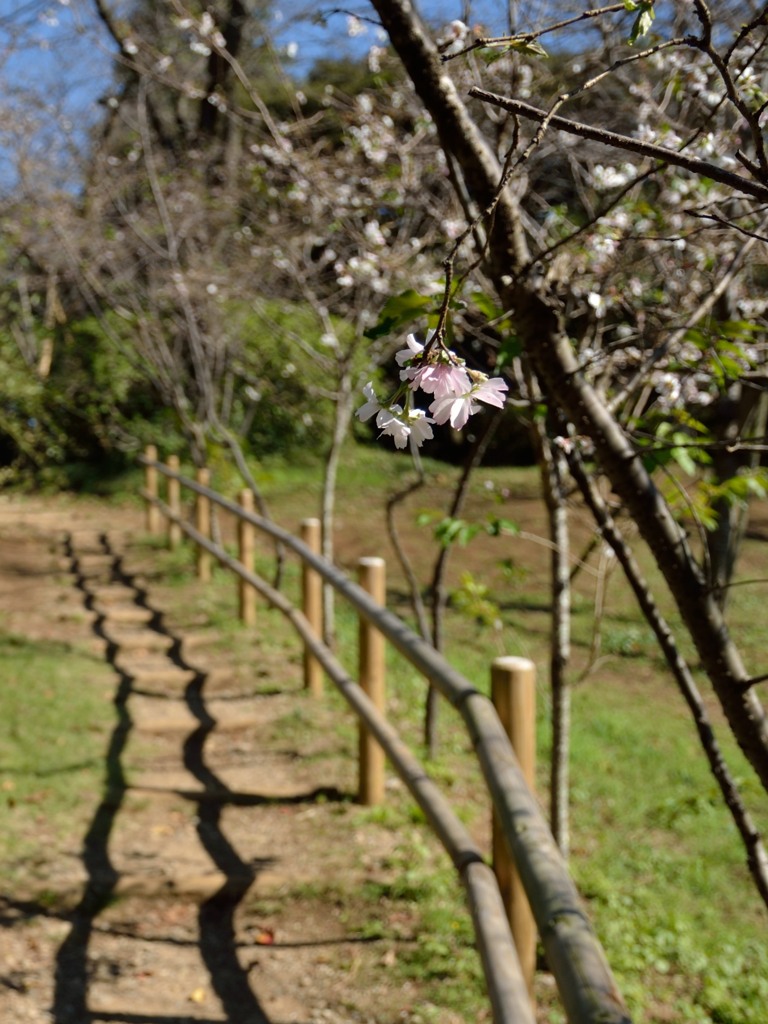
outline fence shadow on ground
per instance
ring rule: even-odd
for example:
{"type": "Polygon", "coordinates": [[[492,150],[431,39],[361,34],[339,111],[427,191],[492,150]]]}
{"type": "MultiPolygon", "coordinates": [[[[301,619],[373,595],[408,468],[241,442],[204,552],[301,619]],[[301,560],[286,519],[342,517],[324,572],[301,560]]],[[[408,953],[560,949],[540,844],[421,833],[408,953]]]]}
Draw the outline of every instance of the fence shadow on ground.
{"type": "MultiPolygon", "coordinates": [[[[161,614],[148,605],[146,591],[123,569],[120,557],[111,548],[107,536],[100,537],[100,544],[109,561],[104,580],[131,589],[134,603],[150,614],[146,627],[172,641],[169,656],[175,666],[195,673],[184,693],[185,703],[200,725],[183,742],[183,765],[199,782],[197,832],[201,845],[225,880],[218,891],[200,904],[198,945],[213,988],[228,1019],[243,1024],[270,1024],[238,959],[234,915],[264,864],[243,861],[220,826],[223,809],[230,803],[240,803],[239,794],[233,793],[205,761],[205,741],[217,724],[206,708],[204,693],[206,675],[184,660],[181,639],[164,627],[161,614]]],[[[109,842],[128,789],[123,756],[133,727],[128,701],[134,690],[134,677],[119,665],[120,646],[105,629],[106,615],[99,609],[89,576],[84,573],[71,536],[64,547],[86,608],[94,612],[93,631],[106,644],[106,659],[114,669],[118,681],[113,700],[118,718],[107,745],[103,793],[84,838],[82,858],[88,876],[82,897],[70,916],[70,931],[57,952],[52,1014],[55,1024],[86,1024],[90,1021],[118,1020],[127,1024],[145,1024],[162,1020],[162,1024],[188,1024],[191,1018],[123,1013],[95,1013],[88,1009],[89,946],[96,927],[96,918],[112,902],[120,875],[110,857],[109,842]]]]}
{"type": "MultiPolygon", "coordinates": [[[[90,1020],[87,1005],[88,971],[87,953],[95,918],[110,902],[119,876],[110,859],[108,843],[116,818],[125,798],[126,784],[122,758],[133,726],[128,709],[128,700],[132,685],[132,677],[115,666],[113,650],[111,659],[108,644],[108,658],[115,669],[118,681],[113,700],[117,721],[109,740],[105,758],[105,775],[102,796],[84,838],[82,855],[88,878],[81,900],[72,912],[70,931],[57,952],[52,1013],[55,1024],[81,1024],[90,1020]]],[[[70,537],[65,542],[65,552],[78,589],[83,595],[85,606],[94,611],[94,601],[70,537]]],[[[97,614],[92,627],[96,635],[105,640],[104,617],[97,614]]],[[[102,538],[105,556],[110,554],[108,542],[102,538]]]]}

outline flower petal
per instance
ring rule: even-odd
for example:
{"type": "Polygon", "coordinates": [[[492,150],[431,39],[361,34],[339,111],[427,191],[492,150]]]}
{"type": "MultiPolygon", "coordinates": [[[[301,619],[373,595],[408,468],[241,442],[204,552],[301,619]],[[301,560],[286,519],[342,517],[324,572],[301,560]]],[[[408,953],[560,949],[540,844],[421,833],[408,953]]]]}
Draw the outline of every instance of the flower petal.
{"type": "Polygon", "coordinates": [[[413,334],[409,334],[406,339],[407,348],[401,350],[394,356],[398,365],[403,366],[416,356],[420,355],[425,347],[417,340],[413,334]]]}
{"type": "Polygon", "coordinates": [[[356,412],[357,417],[362,421],[370,419],[381,407],[373,389],[372,382],[368,382],[363,389],[363,393],[367,400],[356,412]]]}
{"type": "Polygon", "coordinates": [[[495,377],[485,381],[473,388],[473,396],[477,399],[485,403],[501,408],[503,407],[508,389],[507,383],[500,377],[495,377]]]}

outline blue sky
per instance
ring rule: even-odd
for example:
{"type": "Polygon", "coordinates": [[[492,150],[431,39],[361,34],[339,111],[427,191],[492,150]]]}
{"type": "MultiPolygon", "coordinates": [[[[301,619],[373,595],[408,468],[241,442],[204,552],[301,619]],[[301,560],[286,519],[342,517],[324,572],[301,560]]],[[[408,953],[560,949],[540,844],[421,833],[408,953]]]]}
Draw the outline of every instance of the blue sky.
{"type": "Polygon", "coordinates": [[[69,142],[91,124],[98,114],[97,100],[107,87],[111,70],[110,54],[102,39],[88,31],[80,10],[80,0],[66,4],[53,0],[0,0],[0,84],[3,100],[0,110],[0,185],[7,187],[15,181],[15,168],[20,152],[47,156],[53,173],[66,181],[70,159],[69,142]]]}
{"type": "MultiPolygon", "coordinates": [[[[15,180],[15,163],[24,148],[55,158],[50,162],[63,181],[67,178],[69,161],[102,111],[97,102],[108,91],[112,64],[112,43],[96,15],[92,0],[0,0],[0,88],[4,97],[0,113],[0,187],[8,188],[15,180]]],[[[274,35],[278,44],[298,43],[297,71],[302,74],[322,53],[363,55],[376,39],[375,26],[367,23],[367,33],[351,39],[347,31],[348,13],[371,19],[374,11],[366,2],[315,4],[300,0],[284,0],[274,4],[274,35]],[[329,12],[325,19],[316,17],[323,12],[329,12]]],[[[480,21],[494,31],[501,28],[499,15],[507,10],[503,0],[479,0],[472,4],[472,22],[480,21]]],[[[463,15],[466,5],[458,0],[446,4],[429,0],[421,5],[424,14],[438,26],[463,15]]],[[[527,9],[538,8],[542,0],[534,1],[527,9]]],[[[113,0],[113,8],[125,0],[113,0]]]]}

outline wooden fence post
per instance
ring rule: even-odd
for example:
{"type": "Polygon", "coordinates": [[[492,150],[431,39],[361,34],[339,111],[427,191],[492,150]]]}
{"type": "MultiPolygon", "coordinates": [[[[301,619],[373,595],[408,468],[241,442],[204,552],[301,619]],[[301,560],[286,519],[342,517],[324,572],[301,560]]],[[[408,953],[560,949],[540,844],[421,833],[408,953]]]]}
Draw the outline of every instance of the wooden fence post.
{"type": "MultiPolygon", "coordinates": [[[[254,567],[254,529],[253,524],[239,517],[238,522],[238,531],[239,561],[246,570],[252,572],[254,567]]],[[[256,595],[253,587],[242,578],[238,577],[239,616],[241,621],[248,626],[254,625],[256,620],[256,595]]],[[[240,493],[240,505],[245,512],[252,513],[254,508],[254,495],[250,489],[243,489],[240,493]]]]}
{"type": "MultiPolygon", "coordinates": [[[[197,531],[207,539],[211,537],[211,515],[210,500],[205,496],[197,493],[195,507],[195,524],[197,531]]],[[[198,545],[196,557],[197,577],[202,582],[209,582],[211,578],[211,555],[203,548],[198,545]]],[[[206,467],[196,469],[196,481],[199,485],[208,487],[210,482],[210,472],[206,467]]]]}
{"type": "MultiPolygon", "coordinates": [[[[379,631],[360,615],[359,620],[359,684],[380,713],[385,713],[385,639],[379,631]]],[[[360,719],[359,728],[359,802],[366,806],[373,806],[383,801],[385,784],[385,758],[383,750],[360,719]]],[[[382,607],[386,600],[386,571],[384,558],[369,557],[358,560],[359,584],[382,607]]]]}
{"type": "MultiPolygon", "coordinates": [[[[171,511],[178,517],[181,513],[181,489],[179,480],[171,476],[167,478],[167,503],[171,511]]],[[[170,519],[168,526],[168,543],[170,550],[175,550],[180,546],[182,538],[182,530],[179,522],[170,519]]],[[[180,461],[178,455],[169,455],[167,462],[168,469],[177,474],[180,468],[180,461]]]]}
{"type": "MultiPolygon", "coordinates": [[[[317,638],[322,638],[322,578],[304,562],[302,562],[302,580],[303,612],[317,638]]],[[[320,696],[323,691],[323,672],[320,664],[305,646],[304,655],[304,686],[315,696],[320,696]]],[[[309,518],[302,521],[300,535],[303,542],[316,554],[321,554],[321,524],[317,518],[309,518]]]]}
{"type": "MultiPolygon", "coordinates": [[[[146,518],[146,529],[149,534],[157,534],[160,529],[160,511],[154,502],[158,497],[158,471],[154,465],[145,465],[145,490],[147,495],[146,518]]],[[[145,456],[148,460],[157,461],[158,453],[155,445],[148,445],[145,449],[145,456]]]]}
{"type": "MultiPolygon", "coordinates": [[[[535,781],[535,665],[528,659],[510,656],[494,659],[491,669],[492,699],[500,720],[509,737],[525,779],[533,792],[535,781]]],[[[533,916],[518,873],[513,863],[495,814],[492,829],[493,864],[503,900],[505,904],[523,975],[532,1000],[536,957],[536,929],[533,916]]]]}

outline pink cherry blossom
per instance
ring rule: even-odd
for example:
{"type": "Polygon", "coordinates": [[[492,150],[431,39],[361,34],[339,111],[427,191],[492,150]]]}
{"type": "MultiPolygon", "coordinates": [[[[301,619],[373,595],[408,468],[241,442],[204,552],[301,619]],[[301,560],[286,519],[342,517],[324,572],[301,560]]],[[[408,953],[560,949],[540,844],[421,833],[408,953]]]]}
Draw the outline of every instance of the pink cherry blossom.
{"type": "Polygon", "coordinates": [[[370,382],[363,388],[367,402],[357,411],[358,418],[365,420],[376,414],[376,422],[381,433],[392,437],[397,448],[405,448],[410,438],[418,447],[433,437],[432,425],[449,423],[455,430],[462,430],[470,416],[480,411],[482,403],[503,408],[509,385],[500,377],[490,378],[484,373],[467,369],[462,359],[441,345],[424,353],[435,334],[431,330],[427,336],[427,342],[423,346],[412,333],[406,337],[406,347],[396,354],[396,361],[401,368],[400,380],[407,383],[405,410],[398,404],[382,405],[377,398],[370,382]],[[412,394],[418,389],[433,397],[428,416],[421,410],[412,408],[412,394]]]}
{"type": "Polygon", "coordinates": [[[438,398],[465,393],[471,388],[471,382],[468,374],[464,367],[459,365],[445,362],[440,362],[420,367],[412,377],[410,385],[414,390],[419,388],[427,394],[431,394],[438,398]]]}
{"type": "Polygon", "coordinates": [[[504,404],[506,396],[504,393],[508,391],[508,384],[500,377],[495,377],[486,379],[473,387],[472,392],[473,396],[483,402],[497,407],[502,408],[504,404]]]}
{"type": "Polygon", "coordinates": [[[449,422],[454,429],[460,430],[465,426],[469,416],[478,412],[480,408],[477,401],[503,408],[505,399],[504,392],[508,391],[508,386],[501,377],[489,378],[474,372],[475,379],[480,378],[479,382],[459,394],[454,393],[441,396],[436,395],[436,400],[429,406],[435,423],[442,424],[449,422]]]}
{"type": "Polygon", "coordinates": [[[461,430],[467,423],[469,416],[479,411],[479,406],[473,401],[473,391],[458,395],[450,395],[437,399],[430,405],[429,409],[433,416],[435,424],[444,424],[448,421],[454,429],[461,430]]]}

